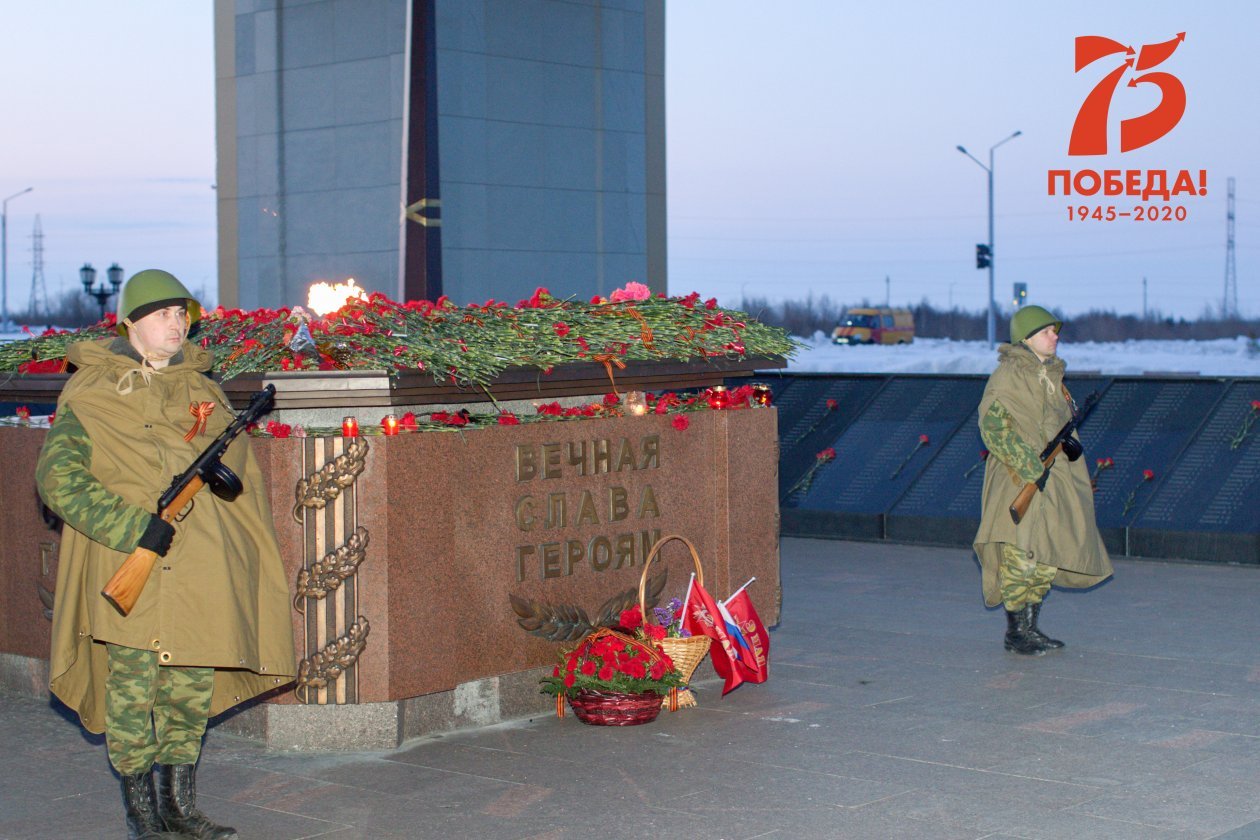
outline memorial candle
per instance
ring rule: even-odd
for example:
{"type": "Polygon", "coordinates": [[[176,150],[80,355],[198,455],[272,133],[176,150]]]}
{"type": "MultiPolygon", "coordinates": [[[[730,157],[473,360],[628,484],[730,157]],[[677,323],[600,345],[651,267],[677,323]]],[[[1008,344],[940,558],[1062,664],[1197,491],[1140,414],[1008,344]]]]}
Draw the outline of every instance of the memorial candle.
{"type": "Polygon", "coordinates": [[[342,427],[343,437],[359,437],[359,425],[356,417],[348,416],[343,418],[342,427]]]}

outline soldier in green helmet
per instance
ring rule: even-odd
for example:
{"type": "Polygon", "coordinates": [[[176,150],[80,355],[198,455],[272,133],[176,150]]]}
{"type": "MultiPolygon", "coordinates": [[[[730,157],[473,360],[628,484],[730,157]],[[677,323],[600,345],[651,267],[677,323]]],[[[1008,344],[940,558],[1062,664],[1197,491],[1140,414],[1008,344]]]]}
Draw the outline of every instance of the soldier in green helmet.
{"type": "Polygon", "coordinates": [[[291,681],[295,672],[288,589],[261,474],[245,436],[234,440],[222,462],[242,479],[245,491],[231,503],[209,493],[200,494],[175,528],[156,516],[156,499],[232,420],[229,401],[209,376],[212,354],[186,337],[202,313],[199,303],[172,274],[148,269],[130,278],[118,298],[118,337],[71,344],[67,358],[77,368],[63,390],[37,466],[37,479],[44,502],[64,520],[53,623],[49,686],[92,733],[105,732],[108,758],[121,778],[129,837],[236,838],[234,829],[214,823],[196,807],[195,772],[208,717],[291,681]],[[99,592],[130,553],[139,546],[161,556],[132,611],[123,617],[99,592]]]}
{"type": "Polygon", "coordinates": [[[986,606],[1004,605],[1007,618],[1005,649],[1024,655],[1040,655],[1064,645],[1043,633],[1038,624],[1042,602],[1052,585],[1086,589],[1108,578],[1113,570],[1096,524],[1090,477],[1076,436],[1054,462],[1040,491],[1035,495],[1026,515],[1016,525],[1008,510],[1025,484],[1039,481],[1045,471],[1039,453],[1072,416],[1077,408],[1063,382],[1065,363],[1056,353],[1062,321],[1043,307],[1032,305],[1017,310],[1010,321],[1010,343],[998,346],[999,364],[988,381],[978,411],[981,437],[988,449],[982,497],[982,520],[973,544],[982,568],[982,589],[986,606]]]}

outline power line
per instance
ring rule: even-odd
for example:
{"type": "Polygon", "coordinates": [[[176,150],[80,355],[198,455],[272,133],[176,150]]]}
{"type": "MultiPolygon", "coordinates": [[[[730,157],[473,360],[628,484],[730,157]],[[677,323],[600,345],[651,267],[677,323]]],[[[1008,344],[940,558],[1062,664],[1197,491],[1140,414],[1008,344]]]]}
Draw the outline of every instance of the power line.
{"type": "Polygon", "coordinates": [[[40,215],[36,213],[32,237],[33,269],[31,287],[28,307],[29,317],[32,322],[38,322],[44,318],[48,311],[47,295],[46,291],[44,269],[44,251],[42,227],[40,215]]]}

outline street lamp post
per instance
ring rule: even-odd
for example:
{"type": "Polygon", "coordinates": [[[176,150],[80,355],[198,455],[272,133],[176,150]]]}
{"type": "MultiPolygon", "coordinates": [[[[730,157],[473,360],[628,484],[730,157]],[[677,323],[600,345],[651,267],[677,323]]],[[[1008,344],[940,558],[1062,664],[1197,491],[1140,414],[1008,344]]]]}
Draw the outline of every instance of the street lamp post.
{"type": "Polygon", "coordinates": [[[8,329],[9,321],[7,303],[7,203],[11,200],[32,191],[34,187],[29,187],[5,198],[0,203],[0,322],[4,329],[8,329]]]}
{"type": "Polygon", "coordinates": [[[959,145],[957,149],[986,171],[988,183],[988,302],[987,335],[990,348],[994,348],[996,331],[995,322],[995,266],[996,252],[994,246],[994,204],[993,200],[994,166],[994,150],[999,146],[1021,135],[1022,132],[1018,130],[989,148],[989,165],[985,166],[981,161],[969,153],[963,146],[959,145]]]}
{"type": "Polygon", "coordinates": [[[103,283],[93,288],[96,279],[97,271],[89,262],[79,270],[85,293],[97,301],[101,311],[101,322],[105,319],[106,305],[110,297],[117,295],[122,282],[124,271],[115,261],[106,271],[109,283],[108,287],[103,283]]]}

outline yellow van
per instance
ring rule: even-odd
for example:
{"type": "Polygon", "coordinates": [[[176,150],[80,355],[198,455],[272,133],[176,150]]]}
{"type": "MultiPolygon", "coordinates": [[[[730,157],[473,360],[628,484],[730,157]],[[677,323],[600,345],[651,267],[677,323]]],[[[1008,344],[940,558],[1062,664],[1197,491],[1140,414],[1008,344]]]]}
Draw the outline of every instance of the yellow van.
{"type": "Polygon", "coordinates": [[[861,344],[881,344],[888,345],[913,343],[915,330],[912,313],[907,309],[880,308],[857,308],[848,310],[833,331],[833,342],[840,345],[861,344]]]}

